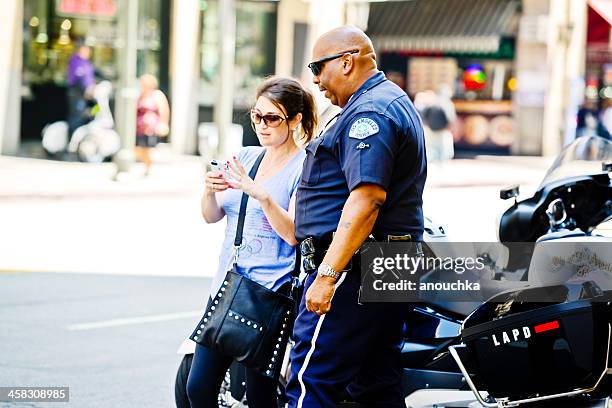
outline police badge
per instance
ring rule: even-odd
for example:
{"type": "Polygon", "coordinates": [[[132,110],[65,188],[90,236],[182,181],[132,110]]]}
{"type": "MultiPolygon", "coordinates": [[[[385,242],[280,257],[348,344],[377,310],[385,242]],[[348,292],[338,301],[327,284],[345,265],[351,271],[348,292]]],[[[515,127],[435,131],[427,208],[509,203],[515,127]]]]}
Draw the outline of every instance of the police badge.
{"type": "Polygon", "coordinates": [[[360,118],[354,122],[351,126],[349,133],[349,138],[360,139],[364,139],[370,136],[379,132],[379,127],[377,123],[373,120],[369,118],[360,118]]]}

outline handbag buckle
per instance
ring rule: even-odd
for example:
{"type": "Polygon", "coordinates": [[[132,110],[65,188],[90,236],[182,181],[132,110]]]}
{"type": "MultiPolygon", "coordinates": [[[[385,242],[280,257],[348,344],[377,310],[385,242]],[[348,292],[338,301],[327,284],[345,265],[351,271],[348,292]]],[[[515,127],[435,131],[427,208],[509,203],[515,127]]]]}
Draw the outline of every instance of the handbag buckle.
{"type": "Polygon", "coordinates": [[[238,246],[234,245],[233,248],[233,257],[232,255],[233,260],[233,264],[237,264],[238,259],[239,257],[239,253],[241,249],[242,246],[238,246]]]}

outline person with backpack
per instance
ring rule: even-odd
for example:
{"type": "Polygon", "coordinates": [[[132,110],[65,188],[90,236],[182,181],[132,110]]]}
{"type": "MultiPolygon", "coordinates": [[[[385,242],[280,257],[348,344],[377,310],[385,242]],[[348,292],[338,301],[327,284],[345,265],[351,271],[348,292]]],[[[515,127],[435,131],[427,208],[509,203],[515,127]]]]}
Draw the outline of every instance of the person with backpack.
{"type": "Polygon", "coordinates": [[[450,126],[456,119],[456,112],[451,99],[452,92],[449,86],[443,84],[438,91],[428,104],[422,108],[421,114],[424,124],[426,147],[428,160],[442,162],[454,158],[454,147],[453,136],[450,130],[450,126]]]}

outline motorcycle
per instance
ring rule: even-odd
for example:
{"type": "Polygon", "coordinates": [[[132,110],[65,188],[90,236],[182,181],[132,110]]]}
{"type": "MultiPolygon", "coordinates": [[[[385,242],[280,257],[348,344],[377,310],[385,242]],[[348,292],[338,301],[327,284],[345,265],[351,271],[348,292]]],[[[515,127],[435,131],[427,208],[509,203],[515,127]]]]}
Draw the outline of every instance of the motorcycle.
{"type": "MultiPolygon", "coordinates": [[[[579,407],[612,407],[612,362],[608,359],[612,335],[612,270],[608,261],[612,236],[606,236],[605,223],[612,219],[612,143],[598,137],[585,137],[577,139],[563,150],[532,197],[518,201],[519,187],[504,188],[499,194],[502,199],[515,199],[514,204],[501,216],[498,235],[501,243],[474,249],[474,253],[488,260],[488,272],[483,281],[484,300],[458,301],[433,297],[423,299],[421,303],[406,305],[406,322],[401,353],[403,392],[407,408],[461,407],[466,408],[530,406],[579,407]],[[574,257],[575,265],[571,261],[560,262],[568,249],[582,255],[574,257]]],[[[219,396],[219,407],[246,406],[243,377],[238,366],[231,366],[219,396]]],[[[452,244],[446,241],[444,228],[427,220],[424,235],[426,252],[439,257],[453,252],[452,244]]],[[[185,386],[194,346],[185,342],[179,352],[186,353],[177,374],[175,393],[178,408],[189,407],[185,386]]],[[[278,388],[281,403],[290,361],[286,358],[278,388]]],[[[441,280],[440,271],[430,270],[421,277],[421,281],[441,280]]],[[[339,407],[354,406],[347,399],[339,407]]]]}
{"type": "MultiPolygon", "coordinates": [[[[557,158],[532,197],[518,201],[519,187],[515,186],[500,190],[500,199],[515,199],[514,203],[500,218],[498,236],[501,244],[511,251],[501,275],[518,279],[512,283],[517,286],[499,292],[455,321],[459,326],[456,336],[417,365],[433,369],[437,377],[444,371],[461,374],[449,390],[435,389],[429,383],[406,398],[407,407],[494,407],[499,408],[523,406],[554,407],[610,407],[612,391],[612,363],[609,359],[612,334],[612,272],[610,252],[612,235],[606,225],[612,218],[612,143],[599,137],[584,137],[576,140],[564,149],[557,158]],[[472,395],[472,400],[460,393],[467,386],[472,395]],[[449,356],[454,363],[441,368],[440,362],[448,363],[449,356]]],[[[463,314],[459,302],[429,302],[427,306],[429,314],[437,313],[446,318],[463,314]]]]}
{"type": "Polygon", "coordinates": [[[114,129],[114,122],[110,106],[110,97],[112,90],[112,84],[108,81],[102,81],[93,88],[93,98],[96,102],[91,111],[92,118],[90,122],[76,128],[70,138],[68,132],[68,122],[60,121],[49,124],[42,129],[42,146],[49,155],[56,156],[65,152],[76,154],[81,161],[95,163],[101,162],[118,152],[120,148],[120,137],[114,129]]]}
{"type": "Polygon", "coordinates": [[[518,186],[500,191],[501,199],[515,199],[514,204],[502,215],[499,226],[500,242],[533,242],[532,254],[518,254],[528,264],[526,279],[528,286],[496,295],[478,308],[463,321],[461,329],[461,344],[450,346],[448,351],[455,361],[479,404],[484,407],[547,406],[599,406],[610,407],[612,391],[612,363],[609,358],[612,335],[612,272],[610,252],[612,236],[604,225],[612,219],[612,143],[600,137],[580,137],[565,148],[554,162],[537,191],[532,197],[521,201],[515,200],[519,193],[518,186]]]}

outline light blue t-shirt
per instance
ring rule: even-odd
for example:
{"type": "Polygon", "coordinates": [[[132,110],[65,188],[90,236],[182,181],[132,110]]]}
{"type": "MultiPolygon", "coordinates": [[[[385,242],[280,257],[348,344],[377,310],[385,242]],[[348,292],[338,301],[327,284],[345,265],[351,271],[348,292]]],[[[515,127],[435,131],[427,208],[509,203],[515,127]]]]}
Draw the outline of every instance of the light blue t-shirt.
{"type": "MultiPolygon", "coordinates": [[[[250,197],[247,206],[242,242],[243,246],[239,253],[238,264],[238,272],[252,280],[268,288],[275,290],[289,280],[295,264],[295,248],[278,236],[269,223],[258,201],[250,197]]],[[[228,189],[221,195],[220,204],[227,217],[227,223],[223,245],[219,260],[219,268],[211,286],[211,295],[215,294],[219,289],[227,271],[231,269],[233,258],[233,248],[242,194],[242,190],[228,189]]],[[[291,199],[295,194],[300,178],[305,152],[300,150],[281,170],[271,177],[264,180],[261,184],[279,206],[287,210],[291,199]]],[[[249,173],[256,159],[263,152],[263,147],[245,147],[238,153],[237,158],[245,169],[249,173]]]]}

